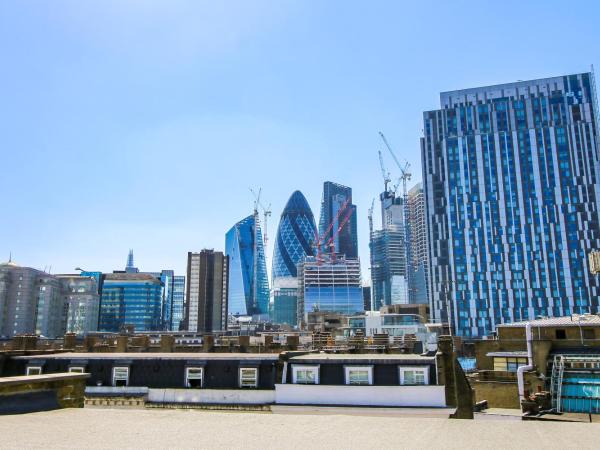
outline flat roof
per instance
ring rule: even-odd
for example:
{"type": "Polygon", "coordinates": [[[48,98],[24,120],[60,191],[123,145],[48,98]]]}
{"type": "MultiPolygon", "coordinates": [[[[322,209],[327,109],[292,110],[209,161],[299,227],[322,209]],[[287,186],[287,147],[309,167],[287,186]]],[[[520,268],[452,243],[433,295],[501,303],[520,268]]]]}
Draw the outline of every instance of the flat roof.
{"type": "Polygon", "coordinates": [[[326,362],[330,361],[335,362],[344,362],[374,363],[402,361],[404,362],[411,361],[426,363],[435,363],[435,356],[425,356],[414,354],[342,354],[338,353],[334,354],[314,353],[290,357],[290,362],[326,362]]]}
{"type": "Polygon", "coordinates": [[[507,351],[505,352],[500,351],[496,352],[490,352],[486,354],[486,356],[493,357],[526,357],[528,356],[526,351],[507,351]]]}
{"type": "Polygon", "coordinates": [[[534,327],[551,327],[558,326],[562,327],[575,326],[600,326],[600,315],[594,314],[582,314],[580,315],[576,315],[557,317],[542,318],[533,320],[502,324],[498,324],[496,328],[509,327],[524,327],[529,322],[534,327]]]}
{"type": "Polygon", "coordinates": [[[38,359],[44,360],[49,359],[74,359],[101,360],[120,359],[143,360],[159,359],[182,360],[198,359],[205,360],[270,360],[279,360],[279,354],[259,353],[190,353],[192,352],[180,353],[97,353],[75,352],[68,352],[66,353],[61,353],[37,355],[25,356],[16,356],[15,359],[33,360],[38,359]]]}

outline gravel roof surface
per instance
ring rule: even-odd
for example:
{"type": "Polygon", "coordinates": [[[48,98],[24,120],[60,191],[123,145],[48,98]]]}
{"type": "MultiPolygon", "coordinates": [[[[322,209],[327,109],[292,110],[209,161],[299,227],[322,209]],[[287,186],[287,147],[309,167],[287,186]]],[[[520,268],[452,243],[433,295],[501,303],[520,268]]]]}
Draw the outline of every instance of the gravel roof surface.
{"type": "Polygon", "coordinates": [[[32,414],[4,416],[0,419],[0,448],[233,448],[256,449],[275,448],[279,449],[360,448],[397,448],[514,449],[532,448],[553,449],[576,448],[580,449],[597,448],[600,441],[600,424],[543,422],[512,420],[459,420],[389,416],[383,417],[369,416],[369,409],[357,414],[356,408],[347,411],[353,415],[338,414],[318,415],[299,407],[298,414],[284,414],[187,410],[107,409],[68,409],[32,414]]]}

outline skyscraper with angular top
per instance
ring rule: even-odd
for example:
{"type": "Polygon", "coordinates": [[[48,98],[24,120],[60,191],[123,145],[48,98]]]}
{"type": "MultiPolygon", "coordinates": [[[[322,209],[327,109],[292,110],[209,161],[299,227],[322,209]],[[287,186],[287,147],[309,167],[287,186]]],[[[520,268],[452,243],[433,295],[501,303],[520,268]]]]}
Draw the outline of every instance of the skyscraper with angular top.
{"type": "Polygon", "coordinates": [[[600,247],[599,207],[600,183],[600,149],[598,141],[598,107],[592,73],[570,75],[448,92],[440,94],[441,109],[424,112],[424,134],[422,141],[423,182],[428,230],[429,271],[428,280],[431,297],[431,313],[434,320],[448,321],[457,335],[467,337],[487,335],[498,324],[531,319],[541,316],[562,316],[578,313],[598,313],[598,280],[589,273],[587,252],[600,247]]]}
{"type": "MultiPolygon", "coordinates": [[[[326,180],[323,187],[323,192],[319,225],[319,233],[325,243],[333,237],[333,253],[345,255],[350,258],[358,258],[358,248],[356,206],[352,202],[352,188],[326,180]],[[344,220],[349,214],[349,220],[343,224],[344,220]],[[341,208],[345,209],[340,213],[341,208]]],[[[331,249],[323,249],[329,252],[331,249]]]]}

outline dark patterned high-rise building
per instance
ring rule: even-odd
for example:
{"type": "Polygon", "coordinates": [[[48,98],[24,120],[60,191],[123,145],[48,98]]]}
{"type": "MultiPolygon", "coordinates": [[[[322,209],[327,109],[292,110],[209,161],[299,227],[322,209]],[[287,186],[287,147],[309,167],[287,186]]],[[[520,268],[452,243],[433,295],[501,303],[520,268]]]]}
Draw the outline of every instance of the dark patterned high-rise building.
{"type": "Polygon", "coordinates": [[[496,324],[531,319],[541,316],[562,316],[574,313],[598,312],[598,280],[589,273],[587,252],[600,247],[600,232],[598,220],[600,173],[597,100],[592,73],[579,74],[441,93],[441,109],[424,113],[424,136],[422,140],[423,175],[429,238],[429,289],[431,296],[431,313],[434,320],[449,321],[456,334],[463,336],[482,336],[493,330],[496,324]]]}
{"type": "MultiPolygon", "coordinates": [[[[333,251],[337,254],[341,254],[351,258],[358,258],[358,252],[357,225],[356,207],[352,202],[352,188],[332,182],[326,181],[323,187],[323,192],[319,225],[319,233],[323,242],[327,242],[333,237],[332,243],[334,246],[333,251]]],[[[333,249],[327,248],[322,251],[330,252],[333,249]]]]}
{"type": "Polygon", "coordinates": [[[206,332],[221,331],[227,329],[227,302],[228,272],[228,257],[221,252],[205,249],[199,253],[189,252],[187,266],[187,285],[185,311],[185,318],[183,324],[183,329],[195,332],[206,332]]]}

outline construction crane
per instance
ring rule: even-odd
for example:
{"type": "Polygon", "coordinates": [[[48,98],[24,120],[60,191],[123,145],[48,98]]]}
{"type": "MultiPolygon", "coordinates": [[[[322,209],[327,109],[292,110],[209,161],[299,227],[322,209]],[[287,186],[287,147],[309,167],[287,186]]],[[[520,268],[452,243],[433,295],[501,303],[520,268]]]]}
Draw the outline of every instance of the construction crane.
{"type": "Polygon", "coordinates": [[[386,171],[386,169],[384,163],[382,154],[380,150],[379,149],[378,153],[380,165],[380,170],[381,168],[382,175],[384,182],[384,191],[387,192],[388,188],[388,183],[390,183],[391,182],[390,173],[386,171]]]}
{"type": "Polygon", "coordinates": [[[403,196],[406,201],[407,195],[407,183],[411,178],[412,174],[409,171],[410,165],[406,160],[404,165],[402,165],[394,153],[386,138],[384,134],[380,130],[379,134],[385,145],[395,162],[399,169],[400,169],[401,175],[400,179],[403,185],[403,196]]]}
{"type": "Polygon", "coordinates": [[[317,261],[322,261],[323,248],[335,247],[334,241],[336,237],[347,223],[350,219],[353,211],[351,207],[342,221],[340,219],[350,203],[350,199],[346,199],[339,209],[336,215],[329,224],[326,230],[325,230],[320,237],[317,230],[315,230],[315,237],[316,255],[317,261]],[[334,231],[333,229],[336,221],[339,225],[334,231]],[[331,235],[328,239],[328,237],[331,231],[331,235]]]}
{"type": "Polygon", "coordinates": [[[268,230],[267,232],[268,217],[270,217],[272,213],[271,208],[271,203],[266,208],[260,200],[262,189],[263,188],[259,188],[258,195],[251,187],[250,190],[255,198],[255,205],[254,209],[258,214],[258,207],[260,207],[263,212],[264,222],[263,239],[265,255],[267,255],[268,239],[268,230]]]}
{"type": "Polygon", "coordinates": [[[254,273],[253,282],[253,309],[255,313],[258,309],[258,241],[258,230],[260,225],[259,210],[258,212],[259,207],[263,210],[265,223],[265,228],[263,236],[263,248],[266,260],[266,251],[268,238],[267,237],[267,219],[271,214],[270,205],[266,209],[260,201],[262,190],[260,187],[257,194],[251,187],[250,190],[255,199],[253,213],[254,222],[253,257],[253,275],[254,273]]]}
{"type": "Polygon", "coordinates": [[[370,236],[373,232],[373,214],[375,202],[375,198],[373,198],[371,206],[368,211],[369,228],[370,234],[370,236]]]}
{"type": "MultiPolygon", "coordinates": [[[[411,178],[411,174],[409,171],[410,165],[406,160],[403,166],[396,156],[386,138],[384,134],[380,131],[379,134],[397,166],[400,170],[401,174],[399,181],[400,183],[401,180],[403,188],[402,197],[404,217],[403,216],[404,228],[404,241],[406,264],[408,278],[412,276],[412,272],[408,269],[411,259],[411,247],[410,243],[411,239],[410,234],[409,218],[410,210],[408,207],[408,202],[407,183],[411,178]]],[[[396,192],[399,183],[394,186],[394,196],[396,192]]]]}

